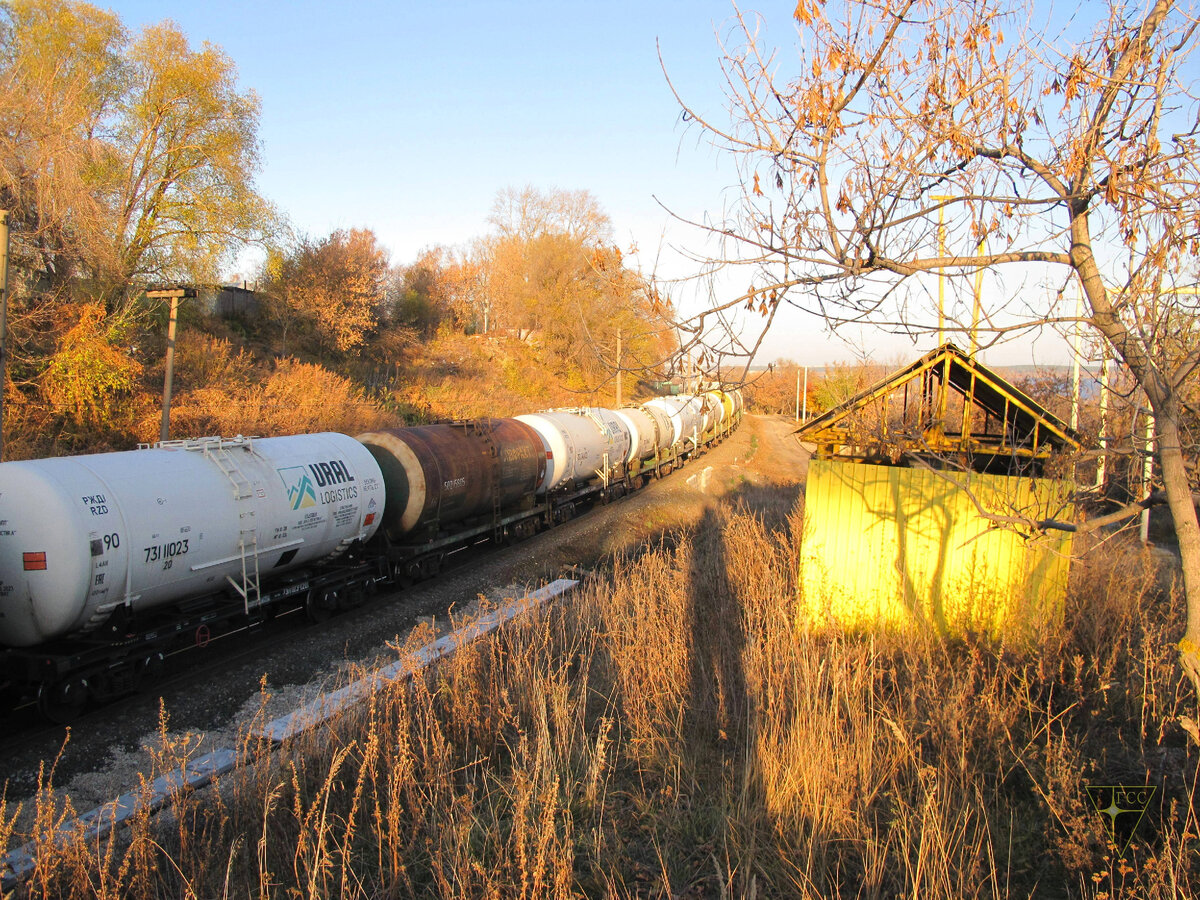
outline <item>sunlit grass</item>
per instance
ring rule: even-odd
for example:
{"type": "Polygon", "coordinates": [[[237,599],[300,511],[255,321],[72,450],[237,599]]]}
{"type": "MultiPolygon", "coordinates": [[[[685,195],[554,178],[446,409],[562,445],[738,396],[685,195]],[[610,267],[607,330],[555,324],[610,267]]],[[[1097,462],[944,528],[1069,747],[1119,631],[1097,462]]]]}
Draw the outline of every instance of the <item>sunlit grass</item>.
{"type": "MultiPolygon", "coordinates": [[[[796,621],[797,511],[711,509],[695,527],[616,563],[568,598],[453,656],[428,677],[389,689],[319,733],[269,755],[162,814],[101,841],[60,848],[44,843],[42,864],[26,890],[36,897],[284,897],[851,896],[855,897],[1194,896],[1200,868],[1193,804],[1197,757],[1174,720],[1196,704],[1175,668],[1173,643],[1182,607],[1153,558],[1132,547],[1112,547],[1076,568],[1065,622],[1028,650],[977,640],[816,633],[796,621]],[[1159,795],[1124,861],[1116,859],[1083,786],[1115,782],[1158,785],[1159,795]]],[[[154,775],[178,767],[198,748],[169,735],[164,722],[154,775]]],[[[0,813],[0,842],[10,848],[28,837],[9,828],[13,809],[0,813]]],[[[60,821],[65,811],[46,799],[36,818],[42,831],[60,821]]],[[[264,749],[246,736],[247,755],[264,749]]]]}

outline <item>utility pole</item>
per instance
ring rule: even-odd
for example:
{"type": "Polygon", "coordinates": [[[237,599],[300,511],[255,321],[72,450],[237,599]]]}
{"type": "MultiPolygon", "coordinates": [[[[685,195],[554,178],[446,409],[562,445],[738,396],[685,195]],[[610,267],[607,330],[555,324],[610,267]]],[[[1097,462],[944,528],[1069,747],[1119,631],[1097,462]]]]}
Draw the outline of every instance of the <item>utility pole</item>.
{"type": "Polygon", "coordinates": [[[808,373],[809,368],[806,364],[804,367],[803,379],[804,385],[802,394],[803,400],[801,423],[806,423],[807,419],[807,395],[808,373]]]}
{"type": "Polygon", "coordinates": [[[796,410],[795,417],[797,422],[803,424],[807,418],[807,398],[808,366],[806,365],[797,369],[796,404],[796,410]],[[803,376],[803,389],[801,386],[801,379],[803,376]]]}
{"type": "Polygon", "coordinates": [[[3,435],[4,411],[4,392],[7,369],[7,321],[8,287],[9,237],[9,211],[0,209],[0,460],[3,459],[4,446],[3,435]]]}
{"type": "Polygon", "coordinates": [[[169,299],[170,301],[162,408],[162,417],[160,431],[160,441],[169,441],[169,420],[172,388],[178,305],[179,300],[185,298],[195,298],[196,292],[195,288],[172,288],[146,291],[145,296],[150,299],[169,299]]]}

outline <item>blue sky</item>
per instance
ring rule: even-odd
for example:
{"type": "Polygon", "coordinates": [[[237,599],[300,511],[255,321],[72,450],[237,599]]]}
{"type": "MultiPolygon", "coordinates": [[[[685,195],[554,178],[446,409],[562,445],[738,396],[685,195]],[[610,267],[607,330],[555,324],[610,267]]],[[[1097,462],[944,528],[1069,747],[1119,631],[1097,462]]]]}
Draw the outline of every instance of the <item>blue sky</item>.
{"type": "MultiPolygon", "coordinates": [[[[691,270],[673,247],[703,251],[702,236],[673,222],[660,203],[685,217],[697,218],[732,199],[733,168],[681,121],[680,111],[661,70],[656,47],[680,92],[699,110],[719,116],[722,106],[718,35],[725,32],[734,9],[728,0],[612,0],[600,3],[479,0],[432,2],[269,3],[189,0],[99,0],[132,29],[169,17],[197,44],[207,41],[220,45],[238,66],[241,84],[260,95],[263,164],[259,190],[284,211],[298,231],[319,237],[336,228],[371,227],[397,262],[410,262],[424,246],[459,246],[488,231],[486,219],[494,197],[504,187],[586,189],[596,197],[613,221],[616,241],[624,250],[636,245],[640,267],[676,277],[691,270]]],[[[786,357],[815,365],[852,358],[853,349],[798,312],[780,316],[757,361],[786,357]]],[[[917,346],[868,333],[859,339],[881,359],[913,358],[933,343],[917,346]]],[[[771,19],[772,34],[786,45],[793,2],[760,7],[771,19]]],[[[988,361],[1029,362],[1027,348],[988,361]]],[[[677,295],[685,310],[700,302],[686,291],[677,295]]],[[[1060,361],[1044,347],[1033,354],[1043,361],[1060,361]]]]}

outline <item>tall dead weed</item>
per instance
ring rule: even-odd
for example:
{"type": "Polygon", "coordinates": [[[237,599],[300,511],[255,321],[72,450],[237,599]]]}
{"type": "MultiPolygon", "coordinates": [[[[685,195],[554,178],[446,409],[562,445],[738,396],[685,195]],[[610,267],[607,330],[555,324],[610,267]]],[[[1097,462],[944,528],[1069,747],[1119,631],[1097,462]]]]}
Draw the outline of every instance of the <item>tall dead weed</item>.
{"type": "MultiPolygon", "coordinates": [[[[798,511],[773,528],[748,511],[713,508],[693,530],[617,563],[559,606],[546,608],[455,654],[432,673],[380,693],[318,735],[297,742],[222,780],[216,789],[181,799],[170,815],[138,819],[122,834],[94,844],[42,845],[42,862],[26,893],[41,897],[484,897],[653,896],[1190,897],[1200,876],[1195,810],[1196,756],[1174,720],[1196,704],[1174,666],[1171,636],[1178,633],[1182,606],[1158,557],[1115,543],[1076,567],[1066,618],[1030,650],[968,637],[817,632],[796,617],[798,511]],[[1158,792],[1126,855],[1118,856],[1086,794],[1087,784],[1154,784],[1158,792]]],[[[191,750],[164,731],[158,767],[172,771],[191,750]]],[[[63,811],[46,808],[38,821],[56,823],[63,811]]],[[[0,826],[0,844],[26,839],[0,826]]]]}

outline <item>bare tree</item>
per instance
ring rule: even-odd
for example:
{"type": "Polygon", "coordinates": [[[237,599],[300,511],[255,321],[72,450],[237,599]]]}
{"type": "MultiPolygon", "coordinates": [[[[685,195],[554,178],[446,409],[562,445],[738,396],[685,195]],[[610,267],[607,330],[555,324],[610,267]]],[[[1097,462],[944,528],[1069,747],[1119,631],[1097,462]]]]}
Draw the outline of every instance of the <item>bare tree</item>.
{"type": "Polygon", "coordinates": [[[544,192],[527,184],[524,188],[509,187],[499,191],[494,199],[488,220],[501,236],[529,240],[548,233],[560,234],[587,243],[610,240],[612,236],[611,221],[597,200],[588,190],[569,191],[557,189],[544,192]]]}
{"type": "MultiPolygon", "coordinates": [[[[764,38],[762,21],[737,14],[722,54],[730,119],[710,118],[681,99],[689,119],[738,160],[742,187],[739,203],[720,219],[702,224],[724,242],[717,262],[748,268],[748,290],[686,324],[693,328],[745,305],[772,319],[782,302],[822,315],[832,327],[858,322],[913,335],[937,329],[932,273],[968,280],[983,268],[1048,281],[1058,290],[1015,292],[1009,302],[981,310],[979,327],[986,343],[1045,326],[1083,323],[1136,380],[1155,415],[1162,478],[1180,545],[1188,615],[1180,650],[1184,669],[1200,687],[1200,538],[1181,429],[1200,358],[1195,287],[1190,276],[1200,244],[1200,127],[1193,75],[1197,20],[1172,0],[1082,4],[1073,13],[1034,20],[1036,5],[986,0],[848,0],[834,4],[800,0],[793,13],[797,36],[795,56],[783,56],[764,38]],[[1074,281],[1084,293],[1085,313],[1080,321],[1060,295],[1074,281]]],[[[956,305],[945,310],[946,327],[967,330],[970,313],[956,305]]]]}

